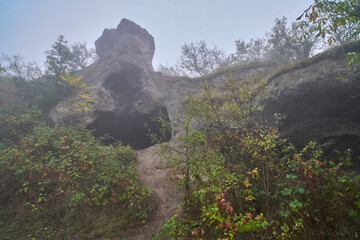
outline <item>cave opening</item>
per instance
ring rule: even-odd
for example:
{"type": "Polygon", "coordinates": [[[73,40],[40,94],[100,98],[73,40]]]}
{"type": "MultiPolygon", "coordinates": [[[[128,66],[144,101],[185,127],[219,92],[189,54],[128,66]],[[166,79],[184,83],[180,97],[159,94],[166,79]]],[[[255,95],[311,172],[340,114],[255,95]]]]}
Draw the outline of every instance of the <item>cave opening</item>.
{"type": "Polygon", "coordinates": [[[124,69],[122,71],[113,73],[109,75],[102,85],[106,90],[110,92],[113,98],[117,99],[117,101],[122,102],[124,105],[129,104],[133,101],[134,97],[137,93],[139,91],[139,87],[141,87],[141,81],[143,74],[144,74],[142,70],[134,66],[130,65],[123,65],[124,69]]]}
{"type": "MultiPolygon", "coordinates": [[[[160,134],[162,129],[161,124],[155,120],[160,114],[163,116],[164,120],[169,121],[169,117],[166,108],[162,107],[157,107],[149,113],[144,114],[136,113],[124,113],[104,112],[98,113],[99,117],[92,123],[87,126],[87,128],[93,130],[93,134],[98,137],[110,136],[103,138],[105,144],[110,144],[119,141],[125,145],[129,145],[136,150],[141,150],[154,145],[149,135],[149,132],[160,134]]],[[[165,141],[171,141],[171,129],[165,132],[165,141]]]]}

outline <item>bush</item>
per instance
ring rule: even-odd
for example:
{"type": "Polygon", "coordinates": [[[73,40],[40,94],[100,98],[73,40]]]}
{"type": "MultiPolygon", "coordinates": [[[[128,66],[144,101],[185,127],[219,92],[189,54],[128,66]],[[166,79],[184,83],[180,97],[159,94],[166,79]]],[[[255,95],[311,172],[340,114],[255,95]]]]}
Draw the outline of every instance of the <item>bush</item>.
{"type": "MultiPolygon", "coordinates": [[[[181,218],[173,216],[158,233],[157,238],[171,237],[175,239],[356,239],[360,232],[360,177],[350,172],[348,167],[353,159],[351,150],[341,151],[334,148],[331,142],[321,145],[312,141],[300,151],[285,139],[280,137],[276,128],[261,125],[255,121],[254,114],[262,110],[258,101],[254,101],[254,93],[261,93],[266,84],[244,80],[226,82],[223,92],[215,91],[206,85],[202,93],[188,98],[189,122],[200,123],[204,131],[191,129],[190,123],[182,135],[177,138],[179,148],[168,149],[174,153],[170,157],[179,153],[196,153],[196,158],[189,158],[190,162],[196,166],[196,171],[189,171],[188,184],[185,193],[185,211],[181,218]],[[189,144],[189,139],[202,135],[202,141],[189,144]]],[[[182,169],[174,168],[175,177],[181,175],[182,169]]]]}
{"type": "Polygon", "coordinates": [[[0,108],[0,142],[17,142],[25,135],[31,132],[35,126],[44,124],[44,120],[42,118],[42,112],[36,108],[31,109],[21,105],[21,104],[16,105],[18,106],[14,106],[7,109],[3,108],[0,108]]]}
{"type": "Polygon", "coordinates": [[[191,195],[188,199],[187,208],[182,218],[171,218],[158,233],[158,238],[165,236],[178,237],[182,239],[246,239],[250,238],[257,239],[354,239],[359,234],[360,216],[360,178],[342,170],[350,161],[351,151],[342,152],[332,149],[330,144],[321,145],[311,142],[299,152],[295,147],[279,137],[276,128],[259,127],[244,131],[229,130],[225,132],[220,132],[207,140],[203,146],[198,146],[198,152],[203,152],[197,163],[199,174],[191,187],[191,195]]]}
{"type": "Polygon", "coordinates": [[[150,210],[150,190],[140,185],[135,165],[136,155],[130,148],[119,145],[102,146],[88,130],[77,130],[63,127],[52,129],[48,127],[35,127],[31,135],[22,137],[17,145],[3,150],[0,159],[1,197],[2,208],[10,210],[2,214],[1,221],[9,222],[11,226],[1,225],[3,233],[8,226],[5,236],[11,236],[13,230],[19,233],[9,219],[16,222],[16,227],[21,229],[26,235],[15,237],[24,238],[28,235],[38,238],[44,238],[45,234],[49,234],[43,229],[54,229],[52,237],[69,236],[79,238],[93,234],[109,237],[119,236],[121,232],[130,227],[139,227],[147,217],[150,210]]]}
{"type": "Polygon", "coordinates": [[[230,189],[232,194],[229,198],[235,210],[238,207],[245,208],[247,212],[255,209],[259,213],[263,213],[270,224],[273,233],[266,233],[267,237],[286,239],[335,239],[342,238],[349,239],[353,238],[359,233],[357,227],[360,223],[359,208],[357,204],[360,187],[359,177],[342,170],[344,166],[350,163],[351,151],[341,152],[332,148],[331,144],[319,145],[313,141],[300,151],[296,151],[295,147],[279,137],[275,128],[259,127],[243,132],[229,131],[212,138],[211,147],[220,146],[230,165],[230,172],[239,176],[245,176],[243,188],[230,189]],[[258,177],[247,177],[249,168],[258,171],[258,177]],[[244,191],[250,193],[247,198],[239,198],[244,191]]]}

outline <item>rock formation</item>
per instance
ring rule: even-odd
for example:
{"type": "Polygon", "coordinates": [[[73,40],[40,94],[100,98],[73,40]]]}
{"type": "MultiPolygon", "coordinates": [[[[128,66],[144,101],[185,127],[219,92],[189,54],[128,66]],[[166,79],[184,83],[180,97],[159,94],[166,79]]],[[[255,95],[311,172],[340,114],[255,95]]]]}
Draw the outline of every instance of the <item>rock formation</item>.
{"type": "Polygon", "coordinates": [[[231,74],[235,79],[253,76],[262,72],[268,79],[268,99],[264,101],[265,108],[258,119],[274,124],[274,113],[279,113],[283,118],[283,124],[280,128],[280,133],[290,138],[301,145],[310,140],[325,140],[336,136],[344,145],[354,143],[352,147],[358,148],[360,137],[360,83],[359,79],[360,70],[359,66],[346,67],[344,53],[360,50],[360,41],[338,47],[307,60],[288,66],[279,71],[268,65],[262,65],[234,68],[205,77],[193,79],[182,77],[172,77],[153,72],[152,61],[155,49],[153,37],[144,29],[129,20],[123,19],[116,29],[105,29],[102,35],[96,42],[96,52],[99,57],[99,61],[78,73],[93,90],[98,102],[94,107],[94,111],[87,113],[81,113],[69,110],[72,104],[77,100],[77,95],[61,101],[51,113],[51,118],[55,124],[69,123],[86,126],[91,129],[95,129],[95,133],[99,136],[109,133],[115,138],[129,144],[138,149],[142,149],[151,145],[144,123],[148,122],[150,128],[157,131],[160,126],[150,120],[161,111],[172,121],[173,133],[179,128],[179,123],[183,113],[183,100],[188,94],[200,91],[204,83],[208,83],[216,87],[222,83],[221,79],[231,74]]]}
{"type": "Polygon", "coordinates": [[[152,61],[154,54],[155,50],[155,46],[154,39],[147,31],[134,23],[124,18],[117,27],[116,29],[105,29],[100,37],[95,41],[96,53],[98,55],[99,59],[103,59],[107,57],[113,58],[116,55],[136,65],[140,64],[148,69],[152,69],[152,61]]]}
{"type": "Polygon", "coordinates": [[[275,113],[280,113],[283,119],[283,124],[279,130],[282,135],[288,137],[294,142],[299,145],[304,145],[310,140],[317,140],[321,142],[331,139],[336,139],[338,144],[345,148],[351,148],[360,154],[360,65],[346,67],[346,59],[345,54],[349,52],[359,52],[360,48],[360,42],[354,42],[333,49],[296,64],[276,73],[269,78],[268,94],[269,98],[264,102],[265,108],[262,114],[262,119],[270,119],[270,116],[275,113]]]}
{"type": "Polygon", "coordinates": [[[158,115],[161,108],[159,100],[160,94],[151,85],[153,72],[152,61],[155,49],[154,39],[147,31],[136,24],[124,18],[115,29],[105,29],[102,35],[95,43],[96,47],[96,52],[99,58],[97,62],[79,72],[86,84],[91,87],[97,100],[97,104],[94,107],[94,111],[87,113],[82,113],[71,110],[74,102],[78,101],[77,95],[61,101],[51,113],[51,118],[56,125],[63,124],[84,125],[95,130],[96,135],[101,136],[108,133],[117,140],[120,140],[127,144],[131,144],[136,148],[144,148],[151,145],[150,140],[147,135],[148,131],[143,124],[150,121],[150,128],[157,129],[156,123],[152,123],[151,119],[158,115]]]}

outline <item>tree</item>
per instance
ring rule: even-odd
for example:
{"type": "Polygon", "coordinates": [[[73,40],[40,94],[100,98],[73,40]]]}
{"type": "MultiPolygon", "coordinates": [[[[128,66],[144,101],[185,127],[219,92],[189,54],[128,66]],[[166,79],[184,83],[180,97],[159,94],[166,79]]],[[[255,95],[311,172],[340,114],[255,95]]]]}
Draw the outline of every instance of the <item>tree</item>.
{"type": "Polygon", "coordinates": [[[48,110],[61,98],[59,96],[62,91],[57,88],[55,88],[52,79],[44,76],[43,69],[36,61],[29,62],[25,62],[22,56],[18,55],[10,56],[3,54],[0,57],[1,61],[5,66],[3,75],[7,77],[13,87],[13,93],[11,98],[8,98],[6,102],[12,102],[16,101],[18,105],[22,105],[25,108],[33,109],[40,108],[45,115],[48,110]]]}
{"type": "Polygon", "coordinates": [[[266,42],[264,38],[260,38],[256,39],[251,39],[249,43],[247,43],[243,40],[239,40],[235,41],[236,50],[236,54],[232,54],[232,60],[235,62],[241,63],[248,62],[260,62],[264,60],[265,60],[265,53],[266,51],[265,46],[266,42]]]}
{"type": "Polygon", "coordinates": [[[267,43],[269,47],[269,51],[267,53],[267,58],[273,60],[277,62],[284,62],[287,60],[292,60],[293,58],[293,51],[291,41],[291,33],[289,29],[287,27],[287,20],[284,16],[282,19],[275,19],[275,23],[271,30],[271,32],[267,34],[267,43]]]}
{"type": "Polygon", "coordinates": [[[358,34],[354,34],[354,28],[355,30],[358,26],[358,23],[349,23],[347,27],[345,28],[336,28],[334,31],[334,37],[337,42],[341,44],[344,43],[351,41],[357,40],[359,39],[359,35],[358,34]]]}
{"type": "Polygon", "coordinates": [[[268,55],[267,58],[272,61],[283,62],[290,60],[296,60],[306,58],[308,58],[314,45],[314,41],[311,41],[311,38],[302,39],[297,35],[296,30],[296,25],[297,24],[293,23],[290,29],[287,25],[287,19],[288,18],[284,17],[280,19],[276,18],[275,23],[270,33],[267,34],[268,55]]]}
{"type": "Polygon", "coordinates": [[[73,61],[77,69],[81,68],[82,69],[89,65],[97,60],[97,57],[93,48],[88,49],[86,46],[87,45],[86,42],[81,43],[79,42],[71,46],[71,48],[73,56],[73,61]]]}
{"type": "Polygon", "coordinates": [[[293,23],[288,27],[286,16],[280,19],[276,18],[274,22],[274,25],[271,30],[264,38],[252,39],[247,43],[242,40],[235,41],[236,49],[236,53],[232,55],[232,59],[235,63],[254,62],[269,62],[284,63],[288,61],[292,61],[310,57],[316,45],[317,41],[314,37],[303,38],[297,31],[299,23],[293,23]]]}
{"type": "Polygon", "coordinates": [[[34,80],[39,78],[44,75],[41,67],[36,61],[26,62],[24,60],[22,56],[18,55],[9,56],[2,53],[0,57],[0,61],[4,63],[4,66],[3,71],[7,76],[12,77],[16,77],[21,78],[27,80],[34,80]]]}
{"type": "Polygon", "coordinates": [[[72,72],[76,70],[76,69],[73,62],[72,63],[73,58],[73,55],[67,41],[65,40],[63,35],[60,35],[57,40],[52,46],[51,50],[46,51],[46,63],[45,63],[47,70],[46,69],[47,74],[51,75],[60,76],[60,75],[65,73],[66,72],[72,72]]]}
{"type": "Polygon", "coordinates": [[[45,84],[45,88],[48,89],[47,98],[51,99],[51,106],[52,106],[62,99],[70,94],[72,90],[71,88],[64,79],[60,78],[61,74],[65,76],[66,73],[73,73],[78,70],[83,68],[95,61],[95,54],[93,49],[86,49],[86,43],[76,43],[70,47],[67,42],[64,38],[64,36],[60,35],[57,40],[49,51],[46,51],[46,62],[45,62],[47,74],[45,84]],[[63,83],[60,85],[57,83],[59,82],[63,83]]]}
{"type": "Polygon", "coordinates": [[[228,61],[223,50],[218,49],[216,46],[212,49],[209,49],[205,41],[201,41],[197,43],[185,44],[181,47],[180,68],[186,71],[192,75],[201,76],[208,74],[213,71],[217,69],[226,65],[228,61]]]}
{"type": "Polygon", "coordinates": [[[55,76],[59,76],[67,72],[73,72],[77,70],[85,68],[88,65],[95,61],[96,57],[95,58],[95,53],[93,49],[86,49],[86,43],[76,43],[70,47],[65,39],[63,35],[60,35],[57,40],[52,46],[50,50],[45,52],[46,54],[46,60],[45,64],[47,69],[46,70],[47,74],[55,76]]]}
{"type": "Polygon", "coordinates": [[[159,144],[160,147],[158,152],[163,159],[166,159],[165,168],[172,169],[175,174],[175,177],[179,186],[184,192],[184,198],[185,208],[189,207],[191,194],[191,190],[199,178],[199,175],[203,172],[202,163],[205,158],[203,152],[201,149],[201,145],[203,145],[205,140],[205,136],[203,131],[192,128],[190,123],[192,119],[191,115],[186,116],[183,122],[184,133],[179,134],[170,141],[167,141],[167,134],[171,129],[171,122],[165,119],[163,114],[161,112],[158,117],[153,120],[157,122],[161,125],[161,129],[160,133],[148,132],[151,139],[154,144],[159,144]]]}
{"type": "Polygon", "coordinates": [[[292,46],[294,50],[294,57],[296,60],[301,59],[309,58],[314,52],[317,48],[323,49],[323,42],[313,36],[306,37],[306,38],[301,35],[301,32],[298,31],[299,27],[300,24],[297,22],[293,22],[291,25],[292,46]]]}
{"type": "MultiPolygon", "coordinates": [[[[357,0],[336,0],[332,1],[326,0],[315,0],[313,4],[308,7],[296,20],[301,20],[304,16],[305,20],[302,20],[300,26],[303,31],[303,35],[306,36],[312,35],[316,32],[316,37],[321,37],[327,40],[330,47],[337,42],[342,43],[348,41],[360,39],[360,2],[357,0]],[[314,26],[308,30],[310,26],[314,26]]],[[[355,52],[351,52],[347,54],[347,65],[357,64],[360,60],[360,51],[355,52]]]]}
{"type": "Polygon", "coordinates": [[[0,73],[7,71],[6,70],[4,67],[2,67],[1,63],[0,66],[0,73]]]}
{"type": "Polygon", "coordinates": [[[327,40],[330,46],[337,41],[342,42],[352,40],[356,40],[360,38],[360,2],[357,0],[335,0],[331,1],[327,0],[316,0],[296,19],[300,20],[304,17],[305,19],[301,21],[301,25],[302,29],[310,25],[315,26],[309,31],[304,30],[304,35],[308,35],[316,33],[316,37],[321,37],[327,40]]]}

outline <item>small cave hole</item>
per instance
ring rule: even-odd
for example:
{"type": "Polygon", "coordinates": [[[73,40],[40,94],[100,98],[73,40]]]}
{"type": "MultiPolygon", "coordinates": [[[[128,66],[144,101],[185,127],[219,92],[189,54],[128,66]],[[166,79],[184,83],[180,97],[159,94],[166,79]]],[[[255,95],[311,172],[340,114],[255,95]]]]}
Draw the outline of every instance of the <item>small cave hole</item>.
{"type": "Polygon", "coordinates": [[[123,71],[118,72],[110,74],[102,85],[105,89],[109,91],[113,97],[121,100],[122,101],[126,100],[130,102],[138,91],[139,86],[141,86],[141,80],[143,75],[143,71],[136,67],[127,64],[123,71]]]}
{"type": "MultiPolygon", "coordinates": [[[[138,150],[144,149],[154,145],[149,135],[149,132],[160,134],[162,128],[161,124],[154,119],[161,113],[165,120],[169,121],[168,113],[164,107],[158,107],[146,114],[134,113],[122,113],[122,114],[111,112],[103,112],[99,113],[99,117],[92,123],[87,126],[88,129],[91,129],[96,137],[104,137],[104,144],[110,144],[119,141],[126,145],[130,145],[133,149],[138,150]]],[[[165,141],[171,141],[171,129],[165,133],[165,141]]]]}

